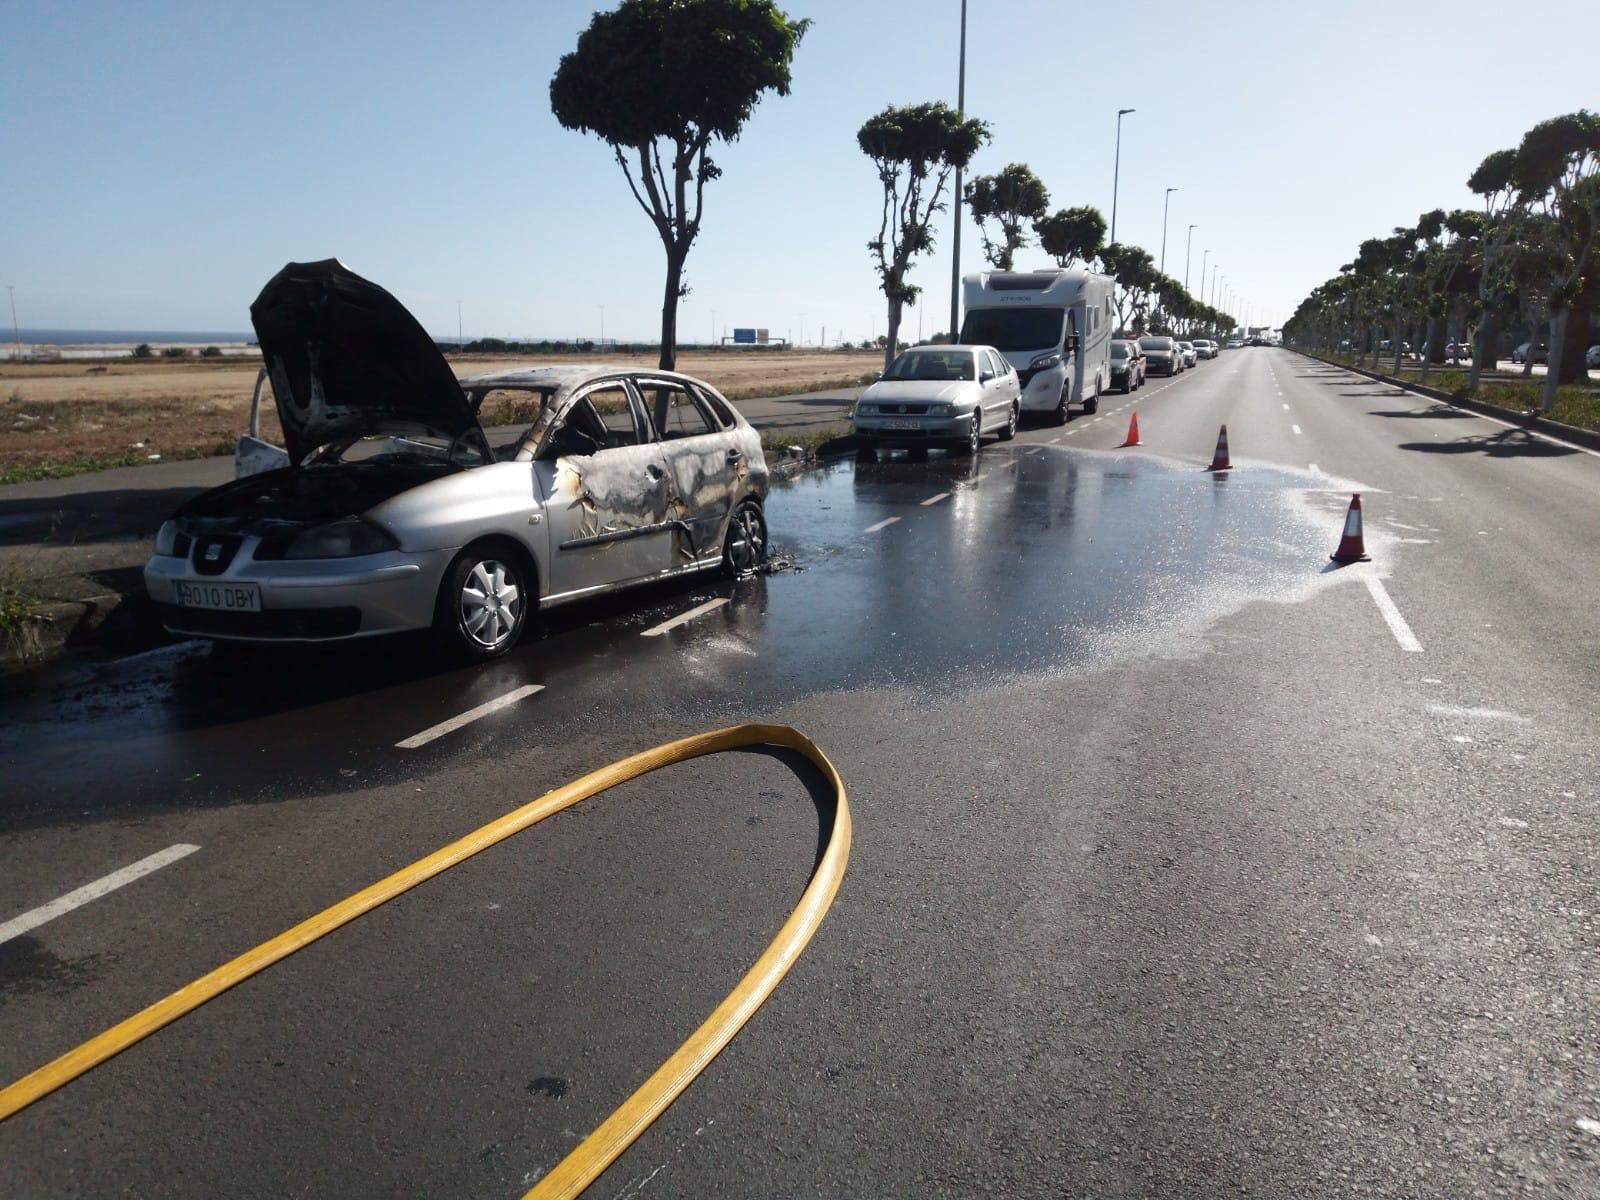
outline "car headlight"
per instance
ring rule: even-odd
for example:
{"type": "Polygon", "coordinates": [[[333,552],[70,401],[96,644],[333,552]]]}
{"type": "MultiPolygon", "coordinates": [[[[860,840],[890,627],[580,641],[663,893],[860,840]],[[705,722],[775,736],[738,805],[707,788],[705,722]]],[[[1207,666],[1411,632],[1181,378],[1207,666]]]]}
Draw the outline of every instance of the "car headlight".
{"type": "Polygon", "coordinates": [[[351,517],[302,531],[294,537],[285,550],[284,559],[313,559],[361,556],[398,549],[398,541],[385,530],[363,519],[351,517]]]}
{"type": "Polygon", "coordinates": [[[947,417],[951,415],[953,411],[953,406],[948,403],[931,403],[928,407],[927,412],[929,416],[938,417],[947,417]]]}
{"type": "Polygon", "coordinates": [[[176,522],[170,519],[163,522],[159,529],[155,539],[154,554],[164,556],[173,556],[176,552],[176,543],[178,534],[176,522]]]}
{"type": "Polygon", "coordinates": [[[1034,358],[1030,364],[1030,370],[1039,371],[1061,365],[1062,359],[1060,352],[1052,352],[1034,358]]]}
{"type": "Polygon", "coordinates": [[[875,415],[877,411],[876,405],[871,403],[858,403],[855,409],[855,415],[875,415]]]}

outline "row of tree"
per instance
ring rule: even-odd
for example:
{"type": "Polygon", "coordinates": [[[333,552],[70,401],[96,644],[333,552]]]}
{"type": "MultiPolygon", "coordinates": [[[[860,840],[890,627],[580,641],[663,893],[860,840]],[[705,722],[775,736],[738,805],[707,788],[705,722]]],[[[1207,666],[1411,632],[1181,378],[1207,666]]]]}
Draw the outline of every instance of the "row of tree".
{"type": "MultiPolygon", "coordinates": [[[[549,88],[552,111],[563,127],[597,135],[610,147],[634,198],[659,233],[667,259],[662,311],[660,366],[675,367],[677,303],[688,293],[683,266],[701,227],[705,185],[722,174],[710,155],[712,143],[736,140],[755,105],[767,91],[788,95],[793,54],[811,22],[789,19],[772,0],[623,0],[614,11],[597,13],[572,52],[562,58],[549,88]]],[[[1062,267],[1097,264],[1114,279],[1119,322],[1125,332],[1224,333],[1236,324],[1157,269],[1150,254],[1137,246],[1105,243],[1104,216],[1089,206],[1050,211],[1047,188],[1026,165],[1013,163],[997,174],[973,178],[962,193],[980,231],[987,261],[997,269],[1011,270],[1016,253],[1037,236],[1040,247],[1062,267]]],[[[907,279],[913,260],[934,247],[933,217],[945,210],[950,173],[965,169],[990,138],[989,124],[936,103],[886,108],[857,131],[857,143],[877,168],[884,194],[878,233],[868,244],[888,306],[887,358],[895,353],[902,313],[921,291],[907,279]]]]}
{"type": "MultiPolygon", "coordinates": [[[[1489,154],[1467,180],[1467,187],[1482,200],[1480,209],[1430,210],[1412,226],[1396,227],[1389,236],[1367,239],[1336,275],[1312,291],[1283,329],[1287,338],[1299,344],[1333,349],[1346,344],[1376,360],[1382,332],[1389,331],[1396,373],[1407,341],[1426,345],[1421,372],[1444,361],[1447,342],[1472,341],[1471,388],[1476,389],[1483,370],[1498,361],[1503,328],[1526,328],[1529,342],[1537,345],[1548,327],[1549,366],[1541,406],[1549,411],[1561,384],[1585,381],[1589,327],[1600,311],[1600,256],[1595,245],[1600,228],[1600,115],[1582,110],[1542,122],[1526,132],[1518,146],[1489,154]]],[[[1526,355],[1525,371],[1531,371],[1534,354],[1526,355]]]]}

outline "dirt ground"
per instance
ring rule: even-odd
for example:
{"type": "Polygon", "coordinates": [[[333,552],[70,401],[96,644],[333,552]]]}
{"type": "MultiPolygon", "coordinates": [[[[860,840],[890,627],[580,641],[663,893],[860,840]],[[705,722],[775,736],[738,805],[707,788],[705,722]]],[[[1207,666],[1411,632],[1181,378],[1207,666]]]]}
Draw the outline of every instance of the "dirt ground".
{"type": "MultiPolygon", "coordinates": [[[[0,364],[0,473],[43,466],[100,465],[212,453],[231,453],[234,441],[244,429],[259,363],[252,360],[159,359],[0,364]]],[[[883,365],[881,352],[730,352],[680,355],[679,370],[703,379],[735,398],[842,386],[883,365]]],[[[578,364],[588,360],[573,354],[543,359],[528,357],[451,356],[452,366],[463,376],[550,362],[578,364]]],[[[607,356],[598,362],[654,366],[655,356],[607,356]]],[[[269,400],[265,407],[262,435],[276,441],[277,424],[269,400]]]]}

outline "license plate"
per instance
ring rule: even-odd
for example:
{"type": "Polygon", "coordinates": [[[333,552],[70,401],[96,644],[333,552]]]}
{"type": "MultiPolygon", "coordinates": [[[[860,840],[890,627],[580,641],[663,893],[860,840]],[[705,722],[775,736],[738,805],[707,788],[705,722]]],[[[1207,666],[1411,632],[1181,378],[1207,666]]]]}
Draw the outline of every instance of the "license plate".
{"type": "Polygon", "coordinates": [[[884,427],[891,430],[918,430],[922,428],[922,423],[916,420],[894,419],[884,420],[884,427]]]}
{"type": "Polygon", "coordinates": [[[262,612],[260,588],[253,584],[247,585],[184,581],[174,581],[175,603],[184,608],[224,611],[262,612]]]}

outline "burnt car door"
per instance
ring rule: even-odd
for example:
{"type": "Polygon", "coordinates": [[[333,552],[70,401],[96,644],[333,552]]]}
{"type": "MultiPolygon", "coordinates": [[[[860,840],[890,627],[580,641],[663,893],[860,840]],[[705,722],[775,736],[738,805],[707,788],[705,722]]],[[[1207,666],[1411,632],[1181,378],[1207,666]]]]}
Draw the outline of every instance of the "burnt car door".
{"type": "Polygon", "coordinates": [[[749,467],[733,428],[721,419],[711,404],[698,390],[681,380],[640,376],[634,380],[654,433],[663,448],[672,489],[672,515],[681,525],[674,555],[677,566],[719,559],[729,512],[742,491],[749,467]]]}
{"type": "Polygon", "coordinates": [[[673,565],[676,534],[670,511],[671,486],[661,443],[654,441],[633,389],[622,380],[601,381],[577,394],[547,431],[534,458],[535,481],[544,503],[550,543],[548,598],[583,593],[663,573],[673,565]]]}

